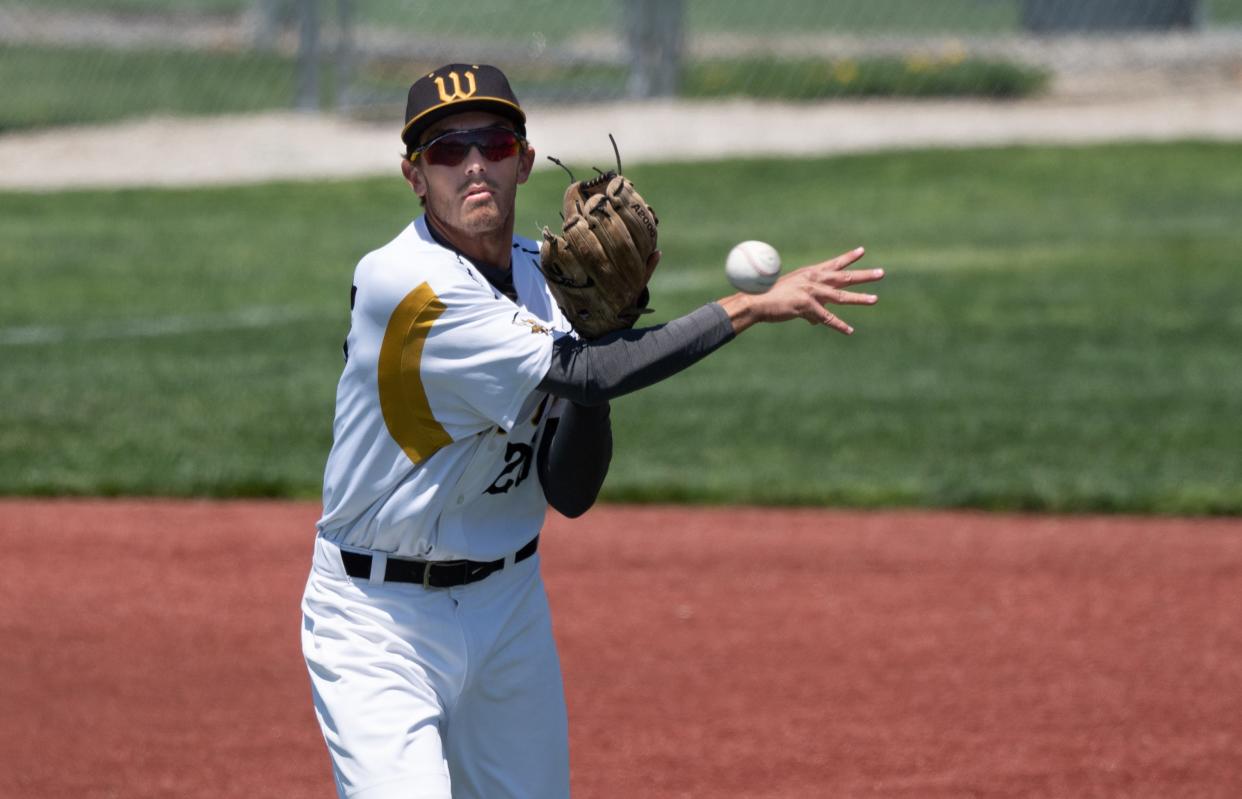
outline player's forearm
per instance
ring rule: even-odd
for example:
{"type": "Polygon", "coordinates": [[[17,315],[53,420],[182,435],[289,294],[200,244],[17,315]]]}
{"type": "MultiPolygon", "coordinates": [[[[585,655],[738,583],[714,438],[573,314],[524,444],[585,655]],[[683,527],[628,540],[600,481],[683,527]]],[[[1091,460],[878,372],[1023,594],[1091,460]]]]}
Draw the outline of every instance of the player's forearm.
{"type": "Polygon", "coordinates": [[[582,515],[593,505],[606,477],[612,455],[612,439],[610,419],[610,406],[606,403],[592,407],[571,404],[545,433],[545,441],[540,450],[537,468],[546,499],[551,506],[565,516],[572,518],[582,515]]]}
{"type": "Polygon", "coordinates": [[[646,328],[618,331],[589,342],[565,337],[554,343],[552,365],[538,389],[582,405],[597,405],[660,381],[689,367],[732,339],[735,334],[733,323],[727,311],[720,304],[710,303],[691,313],[662,325],[646,328]]]}

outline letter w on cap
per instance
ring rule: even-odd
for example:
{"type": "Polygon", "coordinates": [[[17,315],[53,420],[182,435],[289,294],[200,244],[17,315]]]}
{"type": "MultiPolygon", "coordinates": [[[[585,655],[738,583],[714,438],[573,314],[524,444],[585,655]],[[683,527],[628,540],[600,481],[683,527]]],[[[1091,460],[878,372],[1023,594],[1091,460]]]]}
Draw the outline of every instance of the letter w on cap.
{"type": "Polygon", "coordinates": [[[465,99],[474,95],[477,89],[474,72],[468,71],[464,72],[468,89],[463,91],[460,78],[454,70],[447,74],[453,85],[453,93],[449,94],[443,78],[438,76],[434,78],[441,101],[446,102],[465,99]]]}

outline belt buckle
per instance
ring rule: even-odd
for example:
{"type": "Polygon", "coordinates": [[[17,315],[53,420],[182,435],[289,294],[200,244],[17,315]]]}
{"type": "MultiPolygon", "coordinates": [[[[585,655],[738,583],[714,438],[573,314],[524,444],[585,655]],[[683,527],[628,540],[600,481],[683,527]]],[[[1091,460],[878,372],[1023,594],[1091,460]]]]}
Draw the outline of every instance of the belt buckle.
{"type": "Polygon", "coordinates": [[[422,583],[424,589],[445,587],[431,584],[431,578],[433,567],[442,569],[466,567],[467,561],[461,560],[453,560],[451,561],[426,561],[422,583]]]}
{"type": "Polygon", "coordinates": [[[504,567],[503,560],[497,563],[483,563],[475,564],[467,560],[455,560],[451,561],[424,561],[424,572],[421,585],[426,589],[440,587],[431,584],[431,576],[433,567],[451,568],[460,570],[460,584],[468,584],[479,580],[504,567]]]}

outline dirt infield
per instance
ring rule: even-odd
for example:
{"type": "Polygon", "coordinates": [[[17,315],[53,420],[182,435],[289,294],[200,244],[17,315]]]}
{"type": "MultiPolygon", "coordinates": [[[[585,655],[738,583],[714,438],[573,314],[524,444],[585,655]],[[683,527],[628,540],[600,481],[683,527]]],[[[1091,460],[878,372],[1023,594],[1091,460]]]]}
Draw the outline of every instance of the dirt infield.
{"type": "MultiPolygon", "coordinates": [[[[1242,791],[1242,520],[1028,517],[954,513],[893,513],[604,507],[575,522],[551,518],[542,548],[570,703],[574,787],[576,797],[1237,797],[1242,791]]],[[[328,761],[312,715],[299,649],[298,601],[309,560],[316,507],[307,503],[0,500],[4,574],[0,584],[0,797],[331,797],[328,761]]]]}

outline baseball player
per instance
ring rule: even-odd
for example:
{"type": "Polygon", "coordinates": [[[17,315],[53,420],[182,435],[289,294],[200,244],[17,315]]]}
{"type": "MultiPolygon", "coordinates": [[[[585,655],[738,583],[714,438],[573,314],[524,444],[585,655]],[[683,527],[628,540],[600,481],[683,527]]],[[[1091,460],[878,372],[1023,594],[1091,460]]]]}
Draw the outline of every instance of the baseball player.
{"type": "MultiPolygon", "coordinates": [[[[408,92],[402,171],[424,211],[391,241],[361,259],[354,274],[345,361],[337,392],[333,445],[325,468],[323,510],[303,602],[303,646],[316,710],[341,798],[467,797],[552,799],[569,795],[567,724],[559,666],[539,565],[539,534],[548,504],[571,518],[592,506],[607,472],[612,446],[608,400],[660,380],[691,365],[755,323],[800,319],[852,333],[824,304],[871,304],[876,298],[841,287],[880,279],[882,270],[848,270],[862,249],[786,275],[767,294],[729,296],[660,326],[615,331],[587,338],[561,310],[548,281],[547,247],[513,233],[516,190],[530,175],[535,153],[525,137],[525,114],[502,71],[487,65],[449,64],[417,79],[408,92]]],[[[648,277],[659,251],[638,258],[648,277]]],[[[627,296],[626,308],[645,302],[627,296]]]]}

